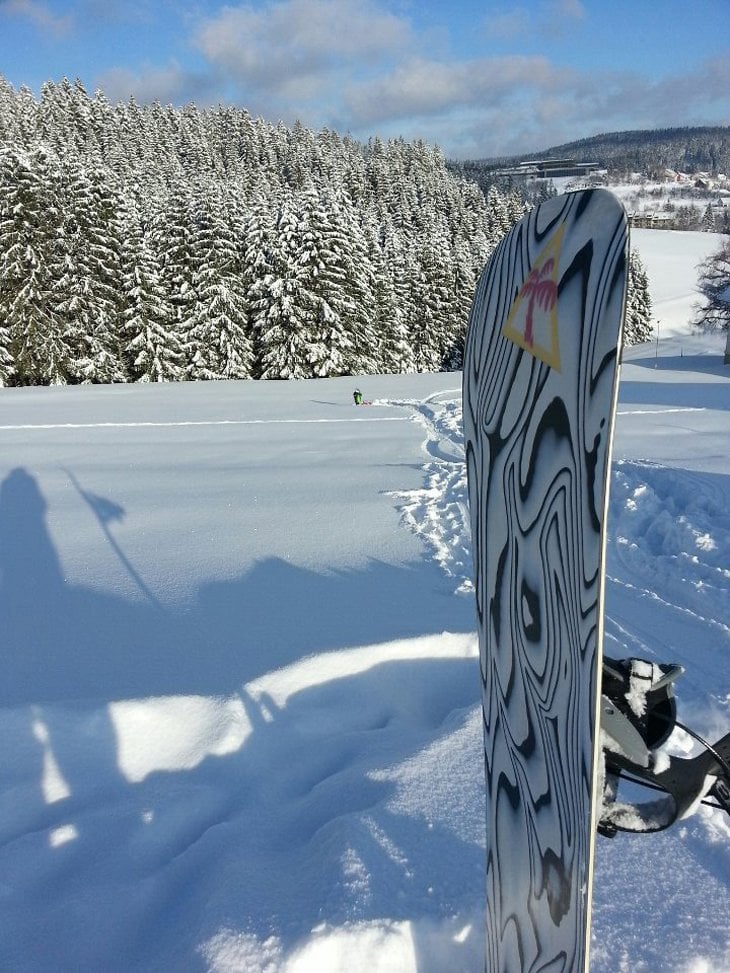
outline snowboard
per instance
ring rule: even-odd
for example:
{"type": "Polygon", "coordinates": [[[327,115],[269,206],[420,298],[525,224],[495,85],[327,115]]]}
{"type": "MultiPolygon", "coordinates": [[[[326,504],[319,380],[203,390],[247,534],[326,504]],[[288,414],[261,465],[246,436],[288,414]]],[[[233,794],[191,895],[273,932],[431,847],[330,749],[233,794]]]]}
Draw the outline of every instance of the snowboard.
{"type": "Polygon", "coordinates": [[[573,192],[545,201],[528,213],[502,240],[479,279],[467,330],[463,377],[463,413],[481,669],[486,786],[487,971],[581,971],[588,966],[593,849],[600,798],[599,713],[606,515],[609,465],[628,265],[628,230],[623,206],[607,190],[573,192]]]}

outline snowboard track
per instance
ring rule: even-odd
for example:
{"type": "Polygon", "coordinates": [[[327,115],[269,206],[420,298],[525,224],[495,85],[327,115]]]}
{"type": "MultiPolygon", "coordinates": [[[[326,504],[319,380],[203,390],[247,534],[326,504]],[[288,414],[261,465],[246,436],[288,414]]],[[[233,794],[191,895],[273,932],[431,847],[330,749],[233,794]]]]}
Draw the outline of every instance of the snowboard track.
{"type": "MultiPolygon", "coordinates": [[[[696,728],[712,735],[719,715],[692,701],[692,676],[694,648],[710,646],[718,652],[730,652],[730,502],[730,479],[641,460],[621,460],[612,464],[610,501],[607,528],[607,579],[604,652],[615,658],[636,656],[683,664],[688,670],[678,691],[690,708],[697,707],[696,728]],[[663,642],[659,633],[676,631],[676,641],[663,642]]],[[[473,594],[471,541],[462,422],[461,389],[437,392],[423,400],[388,400],[376,404],[402,408],[423,428],[424,482],[420,488],[393,492],[404,525],[421,539],[429,557],[440,567],[461,597],[473,594]]],[[[728,702],[719,691],[715,698],[719,707],[727,710],[728,702]]]]}

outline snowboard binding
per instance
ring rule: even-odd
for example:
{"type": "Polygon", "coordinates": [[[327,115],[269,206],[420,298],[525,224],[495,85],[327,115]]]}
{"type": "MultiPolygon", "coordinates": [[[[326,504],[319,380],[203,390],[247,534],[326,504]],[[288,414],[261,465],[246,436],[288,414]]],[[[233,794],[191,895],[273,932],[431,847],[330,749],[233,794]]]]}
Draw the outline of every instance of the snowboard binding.
{"type": "Polygon", "coordinates": [[[611,838],[619,831],[651,833],[666,829],[701,803],[724,809],[730,816],[730,732],[713,745],[677,721],[673,684],[683,671],[682,666],[657,664],[638,659],[616,660],[604,659],[603,667],[600,726],[602,751],[604,763],[603,806],[598,828],[600,834],[611,838]],[[676,727],[680,727],[702,745],[703,751],[696,756],[687,758],[670,755],[660,750],[676,727]],[[619,785],[622,781],[633,789],[637,785],[654,790],[659,795],[653,800],[637,804],[619,797],[619,785]]]}

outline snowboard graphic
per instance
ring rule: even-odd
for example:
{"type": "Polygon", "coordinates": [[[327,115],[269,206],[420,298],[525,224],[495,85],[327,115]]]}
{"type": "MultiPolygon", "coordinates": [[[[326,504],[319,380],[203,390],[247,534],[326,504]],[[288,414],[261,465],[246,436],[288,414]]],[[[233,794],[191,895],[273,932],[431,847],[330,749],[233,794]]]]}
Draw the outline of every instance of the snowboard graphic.
{"type": "Polygon", "coordinates": [[[547,200],[522,219],[504,239],[482,273],[471,312],[464,361],[463,408],[481,665],[487,803],[487,971],[573,973],[587,968],[593,852],[598,800],[599,710],[607,482],[628,261],[628,234],[623,206],[606,190],[587,190],[547,200]]]}

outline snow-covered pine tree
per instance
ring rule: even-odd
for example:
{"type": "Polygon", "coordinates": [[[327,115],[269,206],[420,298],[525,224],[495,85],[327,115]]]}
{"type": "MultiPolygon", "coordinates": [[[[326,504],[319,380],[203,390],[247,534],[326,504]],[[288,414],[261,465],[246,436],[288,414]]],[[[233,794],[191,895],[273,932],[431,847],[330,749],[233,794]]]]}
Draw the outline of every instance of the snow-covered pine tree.
{"type": "Polygon", "coordinates": [[[14,363],[11,351],[11,338],[9,329],[0,325],[0,387],[4,387],[11,384],[15,374],[15,370],[14,363]]]}
{"type": "Polygon", "coordinates": [[[98,147],[97,163],[103,163],[103,170],[102,175],[116,181],[120,179],[124,171],[124,151],[122,145],[122,135],[118,126],[118,115],[102,91],[97,89],[93,98],[89,100],[88,119],[89,128],[93,133],[94,144],[98,147]]]}
{"type": "Polygon", "coordinates": [[[253,351],[249,328],[246,283],[242,270],[242,249],[232,198],[217,183],[197,183],[193,211],[194,222],[192,287],[195,297],[190,329],[185,333],[189,359],[188,374],[191,379],[246,379],[252,377],[253,351]]]}
{"type": "Polygon", "coordinates": [[[507,217],[509,224],[508,229],[511,229],[522,217],[525,213],[527,208],[523,199],[514,189],[507,197],[506,202],[507,217]]]}
{"type": "Polygon", "coordinates": [[[143,382],[158,382],[182,380],[185,376],[184,366],[185,360],[171,305],[161,284],[161,272],[159,256],[154,252],[149,236],[144,233],[140,225],[130,222],[128,244],[125,254],[124,286],[126,297],[126,305],[123,315],[124,351],[131,380],[143,382]]]}
{"type": "Polygon", "coordinates": [[[434,221],[424,234],[423,241],[415,253],[415,276],[412,283],[410,324],[409,331],[413,347],[417,371],[436,371],[442,368],[452,343],[452,338],[457,326],[456,296],[454,292],[456,276],[452,253],[448,240],[448,230],[442,221],[434,221]]]}
{"type": "Polygon", "coordinates": [[[513,214],[510,210],[510,206],[505,198],[493,184],[488,190],[486,198],[488,215],[489,237],[489,246],[494,247],[504,234],[509,231],[514,224],[513,214]]]}
{"type": "MultiPolygon", "coordinates": [[[[303,309],[306,315],[306,325],[302,333],[306,348],[306,366],[312,377],[329,377],[346,372],[345,360],[350,351],[349,335],[343,318],[344,284],[344,270],[335,245],[331,214],[325,208],[323,200],[311,180],[307,180],[301,192],[297,193],[297,230],[293,239],[294,255],[303,309]]],[[[303,170],[297,167],[297,181],[304,178],[303,170]]]]}
{"type": "Polygon", "coordinates": [[[58,269],[55,273],[51,291],[56,311],[63,323],[65,333],[75,352],[72,376],[74,381],[111,383],[125,380],[125,370],[119,355],[117,335],[120,325],[122,261],[121,197],[113,190],[113,180],[96,170],[89,172],[78,161],[70,160],[65,167],[61,224],[55,258],[58,269]]]}
{"type": "Polygon", "coordinates": [[[36,145],[39,137],[39,125],[38,121],[39,109],[38,103],[32,91],[25,85],[20,85],[17,94],[17,114],[19,143],[9,143],[17,148],[22,147],[29,151],[36,145]]]}
{"type": "Polygon", "coordinates": [[[385,212],[375,213],[371,212],[365,230],[367,237],[369,263],[373,271],[373,306],[374,316],[373,327],[377,336],[378,352],[377,371],[385,373],[402,373],[415,371],[415,363],[406,323],[407,289],[405,283],[405,262],[398,233],[385,212]]]}
{"type": "Polygon", "coordinates": [[[95,305],[93,291],[94,280],[90,277],[86,260],[86,239],[84,220],[86,213],[84,202],[88,201],[88,183],[80,166],[67,167],[57,185],[59,202],[58,211],[60,223],[56,231],[56,242],[52,252],[49,277],[48,306],[63,333],[65,341],[71,351],[67,380],[75,383],[83,381],[92,369],[95,305]]]}
{"type": "Polygon", "coordinates": [[[254,284],[273,271],[272,261],[274,225],[273,215],[274,205],[263,188],[257,187],[252,193],[240,215],[240,228],[242,248],[242,272],[246,289],[247,302],[250,306],[250,291],[254,284]]]}
{"type": "Polygon", "coordinates": [[[178,151],[183,170],[193,177],[209,176],[215,170],[221,168],[219,160],[214,159],[211,149],[211,143],[203,115],[194,103],[188,103],[179,112],[179,142],[178,151]]]}
{"type": "Polygon", "coordinates": [[[38,148],[28,154],[21,151],[3,151],[0,155],[0,319],[10,335],[10,348],[15,368],[14,383],[35,385],[64,384],[74,377],[77,348],[56,308],[52,293],[58,270],[58,243],[62,232],[63,206],[60,196],[60,177],[57,164],[44,149],[38,148]]]}
{"type": "Polygon", "coordinates": [[[439,371],[440,353],[441,344],[437,321],[434,316],[439,306],[430,291],[428,279],[429,266],[423,264],[416,253],[409,251],[404,255],[405,277],[408,282],[408,296],[405,313],[405,321],[409,342],[412,348],[415,372],[439,371]]]}
{"type": "Polygon", "coordinates": [[[652,308],[648,279],[645,267],[637,251],[633,249],[630,254],[627,288],[626,311],[624,330],[624,342],[628,345],[637,344],[648,340],[652,337],[653,329],[651,322],[652,308]]]}
{"type": "Polygon", "coordinates": [[[709,202],[703,213],[701,221],[701,227],[703,231],[710,232],[714,232],[716,228],[715,225],[715,218],[713,209],[711,204],[709,202]]]}
{"type": "Polygon", "coordinates": [[[376,300],[376,273],[371,260],[366,233],[348,194],[343,194],[334,202],[335,226],[339,232],[335,237],[335,249],[339,251],[341,264],[344,269],[344,283],[347,326],[351,336],[352,357],[346,364],[346,374],[372,374],[382,371],[382,337],[377,327],[376,300]]]}
{"type": "Polygon", "coordinates": [[[0,146],[18,146],[22,143],[18,121],[18,100],[15,91],[10,83],[0,74],[0,146]]]}
{"type": "Polygon", "coordinates": [[[312,296],[313,331],[309,359],[315,375],[321,377],[358,373],[371,373],[377,370],[378,356],[378,341],[373,325],[372,268],[369,261],[365,238],[345,195],[338,198],[331,192],[318,192],[311,182],[302,193],[302,212],[298,264],[309,273],[308,287],[312,296]]]}
{"type": "MultiPolygon", "coordinates": [[[[13,225],[10,218],[11,214],[5,203],[5,182],[7,175],[3,178],[5,167],[11,160],[0,150],[0,388],[11,384],[15,374],[15,367],[11,347],[11,331],[4,323],[12,292],[4,279],[3,241],[9,241],[12,235],[13,225]]],[[[2,104],[3,94],[0,90],[0,119],[4,110],[2,104]]],[[[0,133],[4,122],[0,120],[0,133]]]]}
{"type": "Polygon", "coordinates": [[[257,377],[264,379],[280,379],[313,377],[309,362],[311,329],[311,296],[306,287],[305,275],[298,264],[301,228],[291,192],[283,193],[262,269],[263,273],[254,280],[249,291],[249,297],[256,361],[257,377]]]}
{"type": "Polygon", "coordinates": [[[450,325],[447,335],[447,342],[442,361],[442,369],[449,371],[456,371],[462,369],[465,339],[471,306],[476,287],[477,273],[472,256],[463,240],[459,240],[454,248],[453,274],[454,272],[452,307],[450,315],[450,325]]]}
{"type": "Polygon", "coordinates": [[[193,283],[196,267],[194,242],[193,189],[187,179],[181,178],[174,181],[165,195],[157,199],[157,206],[151,216],[149,234],[155,250],[160,256],[160,281],[163,292],[170,305],[176,333],[185,352],[188,377],[191,361],[195,354],[189,334],[194,325],[197,299],[193,283]]]}

